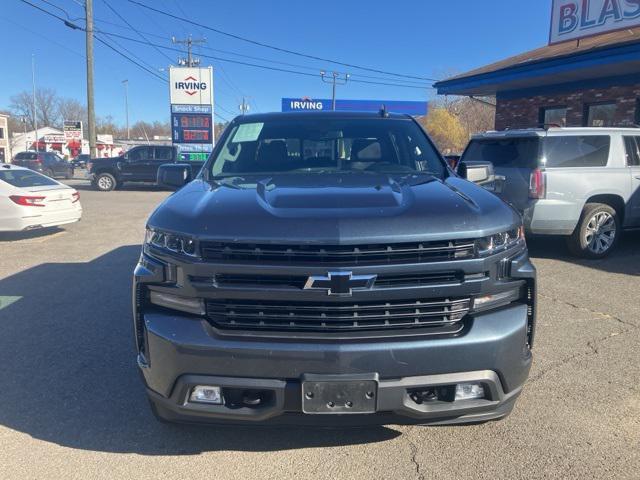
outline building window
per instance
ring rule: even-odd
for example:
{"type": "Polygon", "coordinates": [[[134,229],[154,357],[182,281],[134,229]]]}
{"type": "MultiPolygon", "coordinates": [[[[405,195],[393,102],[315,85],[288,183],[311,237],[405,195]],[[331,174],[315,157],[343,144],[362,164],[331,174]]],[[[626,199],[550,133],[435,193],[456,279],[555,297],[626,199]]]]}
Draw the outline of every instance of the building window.
{"type": "Polygon", "coordinates": [[[640,98],[637,98],[636,101],[635,116],[634,123],[636,126],[640,125],[640,98]]]}
{"type": "Polygon", "coordinates": [[[0,127],[0,139],[4,139],[5,137],[4,128],[2,127],[0,127]]]}
{"type": "Polygon", "coordinates": [[[614,120],[616,109],[615,101],[610,103],[602,103],[587,105],[585,107],[585,111],[586,127],[609,127],[614,126],[614,120]]]}
{"type": "Polygon", "coordinates": [[[567,108],[563,106],[555,106],[553,107],[544,107],[540,108],[539,115],[539,123],[543,126],[557,126],[564,127],[566,126],[567,108]]]}

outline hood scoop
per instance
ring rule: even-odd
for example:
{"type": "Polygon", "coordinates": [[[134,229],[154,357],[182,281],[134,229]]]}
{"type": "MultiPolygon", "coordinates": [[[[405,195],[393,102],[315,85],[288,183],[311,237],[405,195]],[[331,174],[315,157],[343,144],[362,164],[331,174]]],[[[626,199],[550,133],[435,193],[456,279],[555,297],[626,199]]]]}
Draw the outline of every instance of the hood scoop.
{"type": "Polygon", "coordinates": [[[404,189],[394,180],[387,176],[381,175],[311,175],[305,176],[295,175],[268,178],[258,183],[256,192],[262,203],[270,209],[350,209],[397,208],[403,204],[406,195],[410,193],[410,189],[404,189]]]}

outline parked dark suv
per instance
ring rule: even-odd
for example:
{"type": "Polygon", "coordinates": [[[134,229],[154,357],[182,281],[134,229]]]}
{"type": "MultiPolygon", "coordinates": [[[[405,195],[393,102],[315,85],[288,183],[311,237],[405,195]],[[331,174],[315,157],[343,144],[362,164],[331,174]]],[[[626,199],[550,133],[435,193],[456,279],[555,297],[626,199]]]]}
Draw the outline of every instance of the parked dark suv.
{"type": "Polygon", "coordinates": [[[196,422],[243,422],[341,425],[371,423],[412,423],[433,424],[477,422],[501,418],[510,413],[529,373],[535,321],[535,269],[529,261],[520,216],[496,196],[454,174],[417,123],[409,116],[323,112],[241,116],[229,125],[202,171],[190,182],[191,168],[178,164],[159,167],[159,184],[181,188],[166,199],[149,218],[142,253],[134,274],[133,295],[134,328],[139,364],[154,414],[161,420],[196,422]]]}
{"type": "Polygon", "coordinates": [[[43,174],[52,178],[60,178],[71,179],[74,175],[74,165],[52,152],[23,151],[15,155],[12,163],[19,166],[25,167],[43,174]]]}
{"type": "MultiPolygon", "coordinates": [[[[109,158],[99,158],[91,159],[87,164],[87,173],[92,182],[93,186],[99,190],[108,191],[121,187],[127,182],[156,183],[158,168],[162,165],[168,163],[174,163],[181,160],[177,147],[171,146],[154,146],[147,145],[133,147],[121,156],[109,158]]],[[[194,162],[191,165],[196,173],[202,165],[194,162]]]]}

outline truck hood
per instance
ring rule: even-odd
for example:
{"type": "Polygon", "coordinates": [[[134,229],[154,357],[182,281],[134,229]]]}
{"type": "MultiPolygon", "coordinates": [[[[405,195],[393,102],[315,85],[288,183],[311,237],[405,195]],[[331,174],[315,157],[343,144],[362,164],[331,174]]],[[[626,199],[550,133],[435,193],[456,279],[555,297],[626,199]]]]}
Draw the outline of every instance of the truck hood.
{"type": "Polygon", "coordinates": [[[247,242],[268,242],[344,244],[348,243],[420,241],[473,238],[508,230],[521,222],[518,214],[494,195],[480,187],[456,177],[450,177],[443,181],[426,175],[396,176],[352,173],[348,174],[304,174],[272,176],[245,184],[242,179],[226,180],[219,184],[212,184],[201,179],[195,180],[170,196],[157,208],[148,221],[150,227],[189,234],[200,238],[247,242]]]}

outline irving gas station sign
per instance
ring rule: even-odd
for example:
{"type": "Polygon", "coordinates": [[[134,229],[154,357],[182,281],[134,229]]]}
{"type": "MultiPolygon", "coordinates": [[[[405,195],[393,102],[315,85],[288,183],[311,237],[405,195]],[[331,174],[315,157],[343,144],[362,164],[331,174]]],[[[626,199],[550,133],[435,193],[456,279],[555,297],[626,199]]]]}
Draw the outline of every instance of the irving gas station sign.
{"type": "Polygon", "coordinates": [[[185,67],[170,67],[170,92],[171,114],[172,140],[173,144],[178,147],[184,159],[191,161],[205,161],[213,148],[214,141],[213,130],[213,78],[212,67],[203,68],[185,67]]]}

